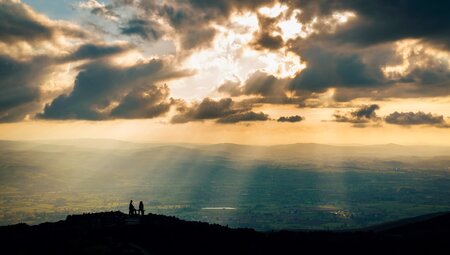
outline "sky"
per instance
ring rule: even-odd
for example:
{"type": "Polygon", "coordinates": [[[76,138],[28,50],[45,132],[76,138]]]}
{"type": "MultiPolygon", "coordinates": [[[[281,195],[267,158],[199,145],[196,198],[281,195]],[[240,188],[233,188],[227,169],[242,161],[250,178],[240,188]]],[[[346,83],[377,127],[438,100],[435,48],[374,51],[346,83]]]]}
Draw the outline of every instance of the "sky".
{"type": "Polygon", "coordinates": [[[382,144],[386,143],[444,145],[450,147],[450,1],[392,0],[363,1],[357,0],[262,0],[258,1],[244,0],[62,0],[0,0],[0,140],[28,140],[104,138],[141,142],[275,144],[299,143],[354,144],[382,144]]]}

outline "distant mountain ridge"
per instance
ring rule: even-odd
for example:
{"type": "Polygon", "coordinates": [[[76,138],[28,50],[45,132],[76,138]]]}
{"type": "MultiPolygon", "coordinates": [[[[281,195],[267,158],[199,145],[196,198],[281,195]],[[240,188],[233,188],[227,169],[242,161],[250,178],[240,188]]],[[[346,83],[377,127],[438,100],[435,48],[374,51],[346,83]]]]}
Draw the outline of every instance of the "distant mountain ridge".
{"type": "Polygon", "coordinates": [[[238,154],[244,152],[250,152],[256,154],[267,153],[279,155],[288,154],[292,156],[296,154],[301,157],[301,153],[312,154],[349,154],[375,156],[450,156],[450,146],[410,145],[389,144],[371,145],[332,145],[312,143],[300,143],[273,145],[250,145],[230,143],[206,144],[172,143],[137,143],[125,141],[109,139],[72,139],[68,140],[53,140],[31,141],[18,141],[0,140],[0,148],[7,149],[18,149],[37,150],[55,146],[64,149],[74,148],[83,149],[122,150],[140,150],[160,148],[172,148],[195,149],[210,152],[229,152],[238,154]]]}

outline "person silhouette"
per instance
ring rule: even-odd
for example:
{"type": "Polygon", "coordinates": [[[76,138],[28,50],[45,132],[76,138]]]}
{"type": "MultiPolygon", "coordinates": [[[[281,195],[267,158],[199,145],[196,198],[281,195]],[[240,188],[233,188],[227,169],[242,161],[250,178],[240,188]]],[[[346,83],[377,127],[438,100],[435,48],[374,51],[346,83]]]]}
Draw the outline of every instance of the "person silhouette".
{"type": "Polygon", "coordinates": [[[136,210],[133,204],[133,200],[130,200],[129,209],[129,215],[134,215],[136,211],[136,210]]]}
{"type": "Polygon", "coordinates": [[[145,212],[144,208],[144,205],[142,201],[140,201],[139,206],[139,213],[140,215],[144,215],[144,210],[145,212]]]}

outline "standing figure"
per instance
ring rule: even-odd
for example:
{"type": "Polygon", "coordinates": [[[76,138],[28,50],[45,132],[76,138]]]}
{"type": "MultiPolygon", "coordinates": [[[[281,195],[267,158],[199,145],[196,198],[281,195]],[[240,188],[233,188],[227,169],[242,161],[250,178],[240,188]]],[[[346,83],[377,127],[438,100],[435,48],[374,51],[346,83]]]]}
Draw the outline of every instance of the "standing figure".
{"type": "Polygon", "coordinates": [[[139,213],[140,215],[144,215],[145,210],[144,209],[144,205],[142,201],[140,201],[139,206],[139,213]]]}
{"type": "Polygon", "coordinates": [[[134,201],[130,200],[129,209],[129,215],[134,215],[136,212],[136,210],[133,204],[133,202],[134,201]]]}

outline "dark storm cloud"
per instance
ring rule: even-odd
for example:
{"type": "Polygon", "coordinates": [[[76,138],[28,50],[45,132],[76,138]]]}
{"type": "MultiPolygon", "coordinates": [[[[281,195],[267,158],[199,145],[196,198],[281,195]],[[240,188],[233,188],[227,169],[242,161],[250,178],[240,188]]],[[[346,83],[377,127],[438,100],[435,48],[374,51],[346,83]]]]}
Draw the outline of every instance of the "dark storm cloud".
{"type": "Polygon", "coordinates": [[[174,29],[180,40],[183,49],[190,50],[208,46],[215,37],[216,31],[212,25],[214,23],[225,24],[233,11],[254,10],[265,4],[273,2],[272,0],[256,1],[251,1],[247,0],[241,1],[229,0],[231,1],[211,1],[193,0],[171,1],[159,2],[151,0],[143,0],[135,3],[135,7],[140,11],[145,11],[145,15],[141,15],[140,18],[145,19],[149,17],[157,16],[162,18],[174,29]]]}
{"type": "Polygon", "coordinates": [[[378,122],[382,119],[376,115],[376,110],[380,109],[379,105],[373,104],[371,105],[364,105],[357,109],[349,112],[343,113],[339,112],[341,111],[337,111],[333,114],[334,120],[334,121],[339,122],[346,122],[354,124],[355,127],[365,127],[365,124],[373,122],[378,122]]]}
{"type": "Polygon", "coordinates": [[[294,115],[296,116],[286,116],[288,117],[283,116],[277,119],[279,120],[276,121],[281,122],[289,122],[293,123],[295,122],[299,122],[303,120],[304,120],[304,118],[298,115],[294,115]]]}
{"type": "MultiPolygon", "coordinates": [[[[438,44],[436,38],[448,37],[448,16],[444,10],[449,4],[444,2],[436,4],[428,4],[422,1],[407,2],[398,0],[390,1],[385,0],[366,2],[355,0],[342,1],[338,0],[322,1],[300,0],[296,1],[280,1],[290,6],[287,15],[296,8],[303,10],[297,17],[304,25],[317,16],[317,22],[311,25],[317,32],[306,38],[298,38],[284,42],[280,36],[275,34],[281,32],[277,24],[281,16],[272,18],[258,14],[259,28],[249,45],[259,50],[276,50],[285,46],[298,54],[307,65],[287,86],[278,86],[277,90],[256,92],[244,84],[239,86],[229,83],[222,85],[218,90],[231,96],[246,95],[257,95],[262,97],[261,101],[277,103],[285,103],[289,101],[284,95],[292,92],[301,97],[308,94],[325,92],[330,88],[336,88],[335,99],[343,102],[361,97],[378,98],[434,96],[444,93],[448,96],[448,72],[443,68],[438,69],[426,67],[408,71],[403,77],[390,78],[384,75],[382,68],[397,64],[401,57],[395,51],[395,42],[402,39],[413,38],[420,39],[424,42],[438,44]],[[329,20],[336,11],[349,11],[355,13],[356,17],[352,18],[345,24],[329,24],[329,20]],[[425,86],[430,83],[434,86],[425,86]]],[[[192,50],[209,46],[216,33],[212,23],[226,24],[232,12],[248,10],[255,12],[262,6],[269,6],[276,1],[210,1],[194,0],[157,2],[144,0],[134,4],[147,14],[141,17],[145,19],[156,16],[161,17],[176,31],[183,49],[192,50]]]]}
{"type": "Polygon", "coordinates": [[[45,24],[37,20],[31,11],[23,5],[18,3],[15,3],[11,1],[0,1],[0,41],[10,43],[19,40],[34,40],[47,39],[51,38],[53,34],[53,30],[45,24]]]}
{"type": "Polygon", "coordinates": [[[431,4],[424,1],[359,1],[355,0],[343,1],[318,1],[300,0],[291,2],[302,11],[298,18],[303,22],[310,22],[314,17],[318,17],[317,25],[312,26],[318,31],[307,38],[297,38],[288,42],[290,49],[298,54],[306,63],[307,67],[291,83],[290,88],[295,91],[304,90],[319,92],[332,88],[336,88],[334,96],[335,100],[343,102],[362,97],[381,99],[396,97],[409,98],[428,96],[445,96],[450,95],[448,87],[450,83],[449,67],[446,61],[439,60],[434,56],[425,54],[423,49],[417,54],[417,49],[406,55],[410,66],[404,73],[386,77],[382,70],[384,67],[402,64],[402,55],[395,51],[397,41],[410,38],[419,39],[418,43],[423,48],[445,46],[449,49],[449,40],[445,39],[449,35],[450,19],[447,13],[450,4],[443,1],[431,4]],[[355,13],[356,17],[350,19],[348,23],[339,25],[332,31],[320,21],[322,17],[330,16],[337,11],[350,11],[355,13]]]}
{"type": "Polygon", "coordinates": [[[86,35],[82,30],[75,26],[62,22],[57,22],[51,21],[37,14],[29,7],[19,2],[8,0],[0,1],[0,42],[9,43],[14,43],[20,41],[24,41],[28,42],[48,40],[53,40],[56,34],[62,34],[71,37],[85,37],[86,35]]]}
{"type": "Polygon", "coordinates": [[[140,118],[152,118],[160,116],[168,112],[172,104],[172,100],[168,100],[170,92],[167,85],[159,86],[153,85],[149,85],[151,86],[140,87],[133,90],[123,98],[118,106],[112,110],[111,115],[112,118],[131,118],[135,119],[140,118]]]}
{"type": "Polygon", "coordinates": [[[431,85],[445,83],[448,85],[450,80],[450,70],[446,69],[421,68],[418,68],[413,70],[404,77],[402,77],[401,81],[405,83],[413,83],[411,82],[427,85],[431,85]]]}
{"type": "Polygon", "coordinates": [[[280,35],[272,35],[276,32],[281,33],[280,29],[277,25],[278,20],[279,22],[279,17],[271,18],[265,17],[261,15],[258,15],[259,30],[255,35],[255,37],[251,44],[255,49],[260,50],[266,49],[273,50],[281,49],[284,45],[284,41],[280,35]]]}
{"type": "Polygon", "coordinates": [[[349,0],[345,1],[335,0],[324,1],[306,0],[292,1],[296,6],[302,10],[300,17],[301,21],[309,21],[314,17],[319,16],[329,15],[336,11],[350,11],[355,12],[358,17],[355,21],[349,22],[343,29],[339,29],[333,36],[335,40],[344,43],[348,43],[363,46],[395,41],[409,38],[422,39],[450,49],[450,16],[447,14],[450,9],[450,2],[446,1],[438,1],[430,2],[419,0],[412,0],[408,1],[398,0],[389,0],[369,1],[349,0]]]}
{"type": "Polygon", "coordinates": [[[385,122],[390,124],[406,126],[419,125],[429,125],[433,126],[440,127],[450,128],[450,123],[447,123],[442,115],[437,115],[430,113],[425,113],[420,111],[415,113],[413,112],[395,112],[388,115],[384,118],[385,122]]]}
{"type": "Polygon", "coordinates": [[[47,119],[75,119],[98,120],[133,117],[134,118],[143,118],[154,117],[165,112],[163,99],[167,98],[166,88],[152,85],[156,82],[173,78],[189,75],[187,71],[179,71],[175,70],[161,60],[151,60],[150,62],[137,64],[130,67],[121,67],[113,66],[103,61],[90,63],[84,66],[76,78],[73,90],[70,94],[59,96],[50,103],[46,105],[44,111],[36,117],[47,119]],[[129,109],[129,117],[125,110],[129,109]],[[148,102],[144,101],[148,98],[148,102]]]}
{"type": "Polygon", "coordinates": [[[257,49],[269,49],[274,50],[283,47],[284,43],[283,39],[280,35],[274,36],[273,36],[268,33],[261,33],[256,37],[254,43],[253,41],[253,46],[257,49]]]}
{"type": "Polygon", "coordinates": [[[10,122],[23,120],[26,115],[35,107],[41,95],[40,89],[39,87],[45,76],[49,67],[50,59],[43,57],[39,57],[26,61],[19,61],[7,56],[0,55],[0,122],[10,122]]]}
{"type": "Polygon", "coordinates": [[[251,109],[247,106],[243,106],[236,103],[230,98],[224,98],[217,101],[209,98],[205,98],[199,103],[194,103],[189,106],[185,104],[181,104],[178,108],[179,114],[172,117],[171,123],[184,123],[192,121],[199,121],[203,120],[223,118],[236,114],[245,112],[251,109]]]}
{"type": "Polygon", "coordinates": [[[159,23],[149,20],[135,18],[127,21],[127,22],[124,26],[120,27],[121,33],[127,35],[135,35],[139,36],[144,39],[152,41],[156,41],[156,40],[160,39],[164,32],[159,23]]]}
{"type": "Polygon", "coordinates": [[[248,77],[248,78],[245,82],[227,80],[222,85],[217,88],[217,91],[221,93],[226,94],[232,97],[247,96],[254,96],[242,100],[241,102],[251,105],[258,104],[292,104],[301,107],[310,107],[314,108],[321,107],[338,107],[338,103],[331,104],[328,102],[326,103],[319,101],[320,93],[317,93],[305,90],[296,90],[296,95],[292,95],[292,90],[288,86],[293,81],[289,78],[281,79],[261,71],[257,71],[248,77]],[[289,97],[286,95],[290,93],[289,97]]]}
{"type": "Polygon", "coordinates": [[[125,52],[131,48],[131,46],[127,44],[104,44],[86,43],[77,48],[74,52],[63,58],[64,61],[73,61],[85,59],[89,59],[91,60],[104,57],[111,56],[121,53],[125,52]]]}
{"type": "Polygon", "coordinates": [[[261,121],[265,121],[269,120],[269,116],[266,114],[262,112],[256,113],[252,111],[247,112],[239,113],[238,113],[221,118],[217,120],[217,123],[226,124],[232,124],[240,122],[261,121]]]}
{"type": "Polygon", "coordinates": [[[52,56],[40,56],[31,58],[27,60],[17,60],[9,56],[4,55],[0,55],[0,122],[6,122],[19,121],[23,120],[25,116],[39,111],[42,106],[41,100],[46,97],[41,91],[40,86],[44,83],[51,73],[55,71],[58,65],[78,60],[91,60],[114,55],[128,50],[130,46],[124,45],[91,44],[89,43],[81,46],[72,53],[62,57],[52,56]]]}
{"type": "Polygon", "coordinates": [[[352,116],[353,116],[358,119],[373,119],[377,118],[375,111],[380,109],[380,107],[378,105],[374,104],[370,105],[366,105],[352,112],[352,116]]]}
{"type": "Polygon", "coordinates": [[[229,16],[230,12],[235,9],[240,10],[254,10],[262,6],[276,2],[272,0],[218,0],[214,1],[204,0],[187,0],[192,6],[206,10],[211,9],[216,10],[223,15],[229,16]]]}
{"type": "Polygon", "coordinates": [[[371,65],[365,63],[360,55],[354,53],[336,52],[319,47],[311,47],[303,52],[302,56],[307,63],[307,67],[296,77],[291,81],[290,88],[293,90],[307,90],[317,92],[322,92],[331,87],[347,87],[351,88],[368,87],[372,87],[381,85],[385,83],[383,75],[381,72],[380,67],[371,65]]]}

